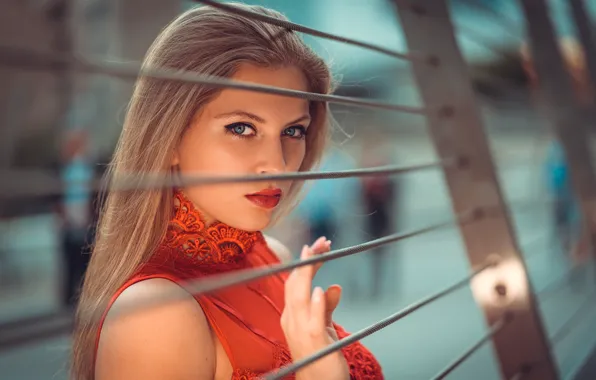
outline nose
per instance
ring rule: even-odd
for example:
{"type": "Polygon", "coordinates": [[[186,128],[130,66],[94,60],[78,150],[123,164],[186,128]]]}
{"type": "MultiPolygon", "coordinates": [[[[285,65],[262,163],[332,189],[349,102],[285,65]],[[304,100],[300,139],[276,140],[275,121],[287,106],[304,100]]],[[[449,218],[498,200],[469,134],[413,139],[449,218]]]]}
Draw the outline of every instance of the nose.
{"type": "Polygon", "coordinates": [[[258,162],[256,170],[258,174],[276,174],[286,172],[286,161],[282,143],[278,140],[276,141],[269,141],[265,144],[263,144],[258,148],[258,162]]]}

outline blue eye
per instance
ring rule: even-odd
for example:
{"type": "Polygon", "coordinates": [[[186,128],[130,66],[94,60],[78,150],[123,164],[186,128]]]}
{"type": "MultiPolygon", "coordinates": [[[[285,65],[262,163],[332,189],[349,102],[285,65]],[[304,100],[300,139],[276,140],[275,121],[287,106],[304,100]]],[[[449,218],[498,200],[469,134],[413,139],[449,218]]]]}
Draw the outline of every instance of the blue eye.
{"type": "Polygon", "coordinates": [[[301,139],[305,137],[306,135],[306,128],[302,126],[292,126],[294,127],[289,127],[287,128],[282,132],[283,136],[291,137],[292,138],[301,139]]]}
{"type": "Polygon", "coordinates": [[[228,132],[240,137],[247,137],[256,134],[254,127],[249,124],[245,123],[235,123],[225,126],[225,127],[228,132]]]}

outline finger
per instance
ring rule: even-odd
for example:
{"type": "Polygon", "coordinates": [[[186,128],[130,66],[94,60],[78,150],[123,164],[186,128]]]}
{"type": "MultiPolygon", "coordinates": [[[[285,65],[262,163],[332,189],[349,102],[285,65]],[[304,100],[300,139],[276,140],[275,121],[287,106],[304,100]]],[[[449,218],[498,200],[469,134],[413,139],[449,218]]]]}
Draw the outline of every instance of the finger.
{"type": "MultiPolygon", "coordinates": [[[[326,253],[330,251],[331,247],[331,241],[323,237],[320,237],[311,247],[313,251],[314,255],[318,255],[326,253]]],[[[323,264],[322,262],[321,262],[314,265],[314,272],[313,276],[315,275],[323,264]]]]}
{"type": "Polygon", "coordinates": [[[327,252],[330,250],[331,243],[332,242],[324,237],[320,237],[311,247],[311,248],[315,254],[315,255],[327,252]]]}
{"type": "Polygon", "coordinates": [[[311,337],[317,339],[321,339],[324,335],[326,331],[325,320],[326,308],[325,295],[321,287],[316,287],[313,292],[311,300],[310,311],[309,329],[311,337]]]}
{"type": "Polygon", "coordinates": [[[317,250],[323,248],[326,241],[327,241],[326,237],[322,236],[321,235],[311,246],[311,247],[313,250],[313,251],[317,252],[317,250]]]}
{"type": "Polygon", "coordinates": [[[342,288],[338,285],[331,285],[325,293],[326,309],[326,326],[330,326],[333,320],[332,316],[334,311],[337,307],[339,303],[341,298],[342,288]]]}
{"type": "MultiPolygon", "coordinates": [[[[295,268],[285,286],[285,291],[286,305],[292,310],[292,314],[297,313],[302,314],[297,317],[303,318],[301,317],[307,318],[308,316],[311,300],[311,295],[312,279],[314,275],[314,269],[309,265],[297,268],[295,268]]],[[[312,256],[312,251],[309,247],[305,245],[302,250],[301,255],[301,260],[305,260],[312,256]]]]}

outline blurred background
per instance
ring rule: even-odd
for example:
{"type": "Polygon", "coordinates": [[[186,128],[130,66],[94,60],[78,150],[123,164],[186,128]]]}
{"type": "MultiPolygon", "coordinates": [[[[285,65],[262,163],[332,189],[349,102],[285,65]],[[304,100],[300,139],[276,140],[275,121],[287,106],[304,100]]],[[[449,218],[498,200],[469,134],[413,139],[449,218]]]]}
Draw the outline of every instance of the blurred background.
{"type": "MultiPolygon", "coordinates": [[[[574,260],[560,237],[553,207],[546,203],[523,208],[516,205],[553,196],[551,152],[553,136],[536,107],[519,52],[525,37],[523,16],[516,0],[450,0],[459,45],[468,64],[503,189],[535,291],[547,290],[539,304],[547,332],[556,331],[593,289],[593,273],[587,270],[577,283],[567,284],[564,279],[574,260]],[[562,277],[561,287],[548,285],[562,277]]],[[[132,83],[93,75],[76,75],[68,80],[57,74],[3,67],[0,61],[0,168],[38,173],[39,178],[86,179],[102,175],[120,131],[132,83]]],[[[79,253],[93,239],[94,195],[68,187],[64,197],[48,196],[0,200],[0,332],[69,313],[87,258],[79,253]]],[[[325,234],[336,249],[376,238],[379,231],[394,232],[420,227],[448,219],[453,212],[441,169],[428,170],[386,178],[323,180],[311,184],[304,201],[287,220],[267,231],[297,252],[301,245],[325,234]]],[[[0,6],[0,44],[46,51],[68,51],[115,61],[138,62],[164,25],[194,3],[180,0],[3,0],[0,6]]],[[[340,283],[346,292],[335,319],[353,332],[455,282],[468,273],[469,263],[457,228],[429,233],[396,243],[381,251],[368,252],[326,264],[316,279],[321,284],[340,283]]],[[[363,341],[381,361],[387,379],[428,379],[478,339],[486,329],[483,315],[466,287],[363,341]]],[[[333,145],[323,163],[321,170],[339,170],[387,164],[418,164],[437,160],[423,117],[398,113],[332,106],[339,126],[333,131],[333,145]]],[[[248,0],[244,3],[265,5],[285,13],[295,23],[403,51],[407,49],[395,10],[388,0],[248,0]]],[[[409,64],[363,49],[305,35],[306,42],[331,63],[340,85],[337,94],[378,99],[397,104],[416,105],[421,103],[409,64]]],[[[67,379],[69,336],[66,332],[0,350],[0,379],[67,379]]],[[[595,347],[596,335],[584,333],[595,318],[595,309],[586,320],[553,349],[564,378],[573,378],[595,347]]],[[[485,346],[451,376],[455,379],[499,379],[497,367],[490,344],[485,346]]],[[[551,0],[548,5],[559,36],[578,39],[566,0],[551,0]]],[[[585,1],[591,20],[596,20],[596,1],[585,1]]]]}

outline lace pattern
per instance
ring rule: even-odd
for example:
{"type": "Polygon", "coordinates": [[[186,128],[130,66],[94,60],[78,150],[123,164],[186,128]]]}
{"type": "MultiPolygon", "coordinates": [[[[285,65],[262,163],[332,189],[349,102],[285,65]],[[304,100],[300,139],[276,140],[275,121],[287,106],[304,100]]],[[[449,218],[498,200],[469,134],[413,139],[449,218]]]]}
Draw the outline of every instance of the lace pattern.
{"type": "Polygon", "coordinates": [[[191,202],[184,195],[181,191],[175,190],[174,194],[175,206],[175,217],[170,221],[162,247],[177,251],[206,271],[234,269],[233,267],[240,266],[244,260],[246,253],[250,251],[257,240],[263,239],[259,232],[247,232],[231,227],[219,222],[206,226],[199,213],[191,202]]]}
{"type": "MultiPolygon", "coordinates": [[[[342,351],[348,363],[350,371],[350,376],[352,380],[383,380],[384,378],[382,372],[381,366],[371,352],[363,346],[360,342],[356,342],[343,349],[342,351]]],[[[351,335],[341,327],[341,326],[334,324],[339,340],[351,335]]]]}
{"type": "MultiPolygon", "coordinates": [[[[158,251],[167,261],[173,260],[188,268],[196,268],[194,273],[206,274],[226,272],[246,266],[246,256],[253,248],[256,242],[260,241],[264,243],[264,239],[260,232],[247,232],[219,223],[207,226],[190,200],[188,200],[180,190],[174,190],[175,210],[174,218],[169,223],[166,235],[158,251]]],[[[349,366],[351,379],[364,380],[383,380],[382,370],[372,353],[359,343],[354,343],[342,350],[349,366]]],[[[271,361],[271,368],[280,368],[291,363],[292,359],[287,347],[281,343],[271,342],[274,346],[271,361]]],[[[258,373],[250,369],[235,368],[232,375],[232,380],[257,380],[265,373],[258,373]]],[[[338,337],[341,339],[349,335],[341,326],[334,324],[338,337]]],[[[154,270],[163,270],[163,266],[159,265],[154,270]]],[[[295,375],[291,374],[287,379],[295,379],[295,375]]]]}

